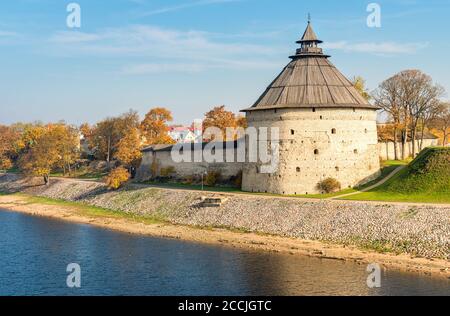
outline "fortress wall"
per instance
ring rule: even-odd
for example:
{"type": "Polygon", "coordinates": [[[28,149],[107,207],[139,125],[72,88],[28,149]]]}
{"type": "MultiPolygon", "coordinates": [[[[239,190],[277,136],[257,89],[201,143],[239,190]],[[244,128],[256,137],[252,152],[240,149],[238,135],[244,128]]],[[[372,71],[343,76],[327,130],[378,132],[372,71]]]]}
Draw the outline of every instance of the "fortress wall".
{"type": "Polygon", "coordinates": [[[225,180],[238,175],[243,169],[243,162],[237,162],[237,150],[234,150],[234,157],[231,161],[227,162],[227,154],[232,155],[233,151],[224,148],[224,150],[216,149],[217,157],[216,162],[210,163],[204,159],[200,162],[194,162],[194,152],[191,152],[192,162],[182,162],[178,163],[174,162],[170,151],[145,152],[137,176],[139,180],[149,180],[152,176],[152,165],[155,160],[158,170],[156,176],[161,176],[161,170],[165,168],[173,167],[175,171],[175,177],[183,179],[189,177],[198,176],[210,170],[219,171],[224,179],[225,180]]]}
{"type": "MultiPolygon", "coordinates": [[[[384,142],[378,144],[379,155],[382,160],[395,160],[394,142],[384,142]]],[[[423,148],[435,146],[439,145],[439,139],[423,139],[423,148]]],[[[405,148],[405,155],[409,158],[412,154],[412,141],[410,141],[405,148]]],[[[401,144],[398,142],[397,146],[399,158],[401,158],[401,144]]],[[[416,140],[416,151],[419,151],[420,140],[416,140]]]]}

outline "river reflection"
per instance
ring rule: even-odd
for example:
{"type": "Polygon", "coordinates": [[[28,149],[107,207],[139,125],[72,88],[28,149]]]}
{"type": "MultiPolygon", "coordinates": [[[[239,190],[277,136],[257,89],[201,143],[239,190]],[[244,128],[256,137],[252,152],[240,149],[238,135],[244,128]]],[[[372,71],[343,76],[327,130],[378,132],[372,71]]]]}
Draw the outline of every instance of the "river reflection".
{"type": "Polygon", "coordinates": [[[366,266],[341,261],[232,249],[224,247],[203,245],[180,241],[137,236],[81,225],[23,215],[0,210],[0,295],[212,295],[437,295],[450,295],[450,281],[446,280],[391,271],[383,271],[382,287],[378,289],[369,289],[366,284],[366,266]],[[82,289],[70,289],[66,287],[66,268],[69,263],[79,263],[82,271],[82,289]]]}

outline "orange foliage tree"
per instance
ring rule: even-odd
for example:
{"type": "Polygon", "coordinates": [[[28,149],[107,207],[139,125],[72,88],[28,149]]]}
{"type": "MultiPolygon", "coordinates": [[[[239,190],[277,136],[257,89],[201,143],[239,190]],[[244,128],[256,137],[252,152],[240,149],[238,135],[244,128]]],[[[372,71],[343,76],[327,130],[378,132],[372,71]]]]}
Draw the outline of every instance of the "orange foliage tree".
{"type": "Polygon", "coordinates": [[[12,127],[0,125],[0,169],[5,170],[9,169],[13,167],[13,160],[17,154],[15,144],[19,139],[20,135],[16,129],[12,127]]]}
{"type": "Polygon", "coordinates": [[[441,111],[435,116],[430,125],[431,125],[432,130],[436,132],[438,135],[440,139],[443,146],[445,146],[449,143],[450,131],[450,103],[442,103],[441,106],[441,111]]]}
{"type": "Polygon", "coordinates": [[[117,151],[119,143],[128,133],[133,128],[137,128],[139,125],[139,117],[137,112],[131,110],[117,117],[111,117],[99,122],[93,127],[91,131],[85,129],[86,134],[89,135],[88,140],[90,148],[94,150],[97,159],[105,160],[109,163],[117,151]]]}
{"type": "Polygon", "coordinates": [[[132,167],[136,168],[139,164],[142,156],[141,150],[141,140],[138,128],[131,128],[125,136],[119,141],[116,152],[114,156],[118,161],[130,170],[132,167]]]}
{"type": "Polygon", "coordinates": [[[225,106],[219,106],[214,108],[210,111],[205,114],[205,118],[203,122],[203,132],[210,128],[215,128],[221,131],[222,135],[221,139],[216,139],[217,135],[205,135],[205,140],[216,140],[220,141],[223,140],[228,141],[236,139],[237,135],[235,132],[233,135],[226,135],[227,128],[235,129],[240,127],[245,128],[247,127],[247,122],[244,116],[236,116],[233,112],[225,110],[225,106]]]}
{"type": "Polygon", "coordinates": [[[78,156],[78,145],[79,143],[78,134],[75,129],[62,123],[57,124],[51,124],[45,127],[39,126],[39,136],[32,140],[34,141],[28,144],[23,150],[19,158],[19,168],[26,174],[43,177],[45,184],[49,184],[50,173],[57,168],[68,168],[70,171],[70,165],[74,163],[78,156]]]}
{"type": "Polygon", "coordinates": [[[157,107],[150,110],[146,115],[143,121],[141,122],[140,127],[144,137],[146,145],[167,144],[172,144],[176,142],[168,135],[169,127],[167,123],[172,121],[173,119],[172,115],[170,111],[166,109],[161,107],[157,107]]]}

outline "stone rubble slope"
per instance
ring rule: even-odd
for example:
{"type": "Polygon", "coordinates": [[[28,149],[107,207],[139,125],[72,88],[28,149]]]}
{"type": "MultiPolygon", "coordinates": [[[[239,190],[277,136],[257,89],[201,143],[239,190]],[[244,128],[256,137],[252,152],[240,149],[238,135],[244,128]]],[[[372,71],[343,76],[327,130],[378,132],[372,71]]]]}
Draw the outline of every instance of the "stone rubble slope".
{"type": "Polygon", "coordinates": [[[405,204],[371,203],[348,201],[307,201],[300,199],[284,199],[245,195],[233,195],[220,207],[201,207],[201,197],[214,195],[210,193],[154,188],[133,184],[117,191],[109,191],[102,183],[77,180],[53,179],[49,186],[41,185],[41,179],[25,179],[15,175],[0,175],[0,191],[9,192],[21,192],[44,197],[79,202],[99,207],[162,219],[177,224],[205,227],[221,227],[288,237],[322,241],[361,247],[373,250],[412,254],[419,257],[450,259],[450,207],[422,206],[413,206],[405,204]]]}

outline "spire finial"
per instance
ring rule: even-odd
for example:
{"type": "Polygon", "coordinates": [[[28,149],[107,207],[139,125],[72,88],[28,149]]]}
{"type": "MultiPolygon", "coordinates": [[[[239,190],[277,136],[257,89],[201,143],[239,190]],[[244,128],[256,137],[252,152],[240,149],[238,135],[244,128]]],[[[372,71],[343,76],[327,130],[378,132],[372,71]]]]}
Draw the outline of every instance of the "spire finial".
{"type": "Polygon", "coordinates": [[[311,21],[311,15],[312,14],[308,13],[308,23],[312,22],[311,21]]]}

